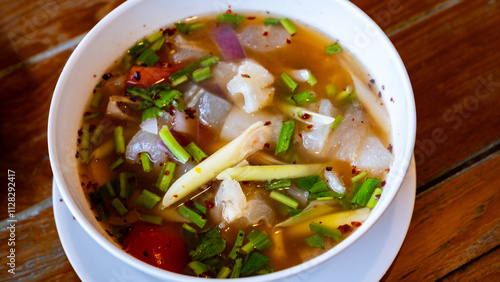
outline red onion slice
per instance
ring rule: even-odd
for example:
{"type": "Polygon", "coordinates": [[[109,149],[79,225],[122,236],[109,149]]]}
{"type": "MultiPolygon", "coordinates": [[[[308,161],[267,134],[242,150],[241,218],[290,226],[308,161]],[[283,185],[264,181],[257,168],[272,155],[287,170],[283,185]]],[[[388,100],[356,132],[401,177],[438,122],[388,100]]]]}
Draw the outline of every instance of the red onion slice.
{"type": "Polygon", "coordinates": [[[211,32],[211,36],[219,48],[225,60],[228,61],[238,60],[246,58],[246,56],[242,46],[239,41],[238,37],[233,29],[230,25],[221,23],[211,32]]]}

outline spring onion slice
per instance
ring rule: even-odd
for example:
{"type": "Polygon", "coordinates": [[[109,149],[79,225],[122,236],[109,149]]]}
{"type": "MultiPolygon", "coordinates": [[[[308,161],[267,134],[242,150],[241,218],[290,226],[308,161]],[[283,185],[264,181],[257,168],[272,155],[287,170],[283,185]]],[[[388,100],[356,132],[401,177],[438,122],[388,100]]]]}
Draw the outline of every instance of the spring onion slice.
{"type": "Polygon", "coordinates": [[[373,208],[374,208],[377,203],[379,198],[382,193],[382,189],[380,188],[376,188],[372,194],[366,206],[367,207],[372,209],[373,208]]]}
{"type": "Polygon", "coordinates": [[[380,180],[376,178],[367,178],[359,190],[352,199],[351,202],[362,206],[366,206],[376,186],[380,184],[380,180]]]}
{"type": "Polygon", "coordinates": [[[160,130],[159,134],[163,142],[179,161],[184,164],[188,161],[191,156],[189,154],[175,139],[167,126],[165,126],[160,130]]]}
{"type": "Polygon", "coordinates": [[[239,136],[213,154],[186,173],[174,182],[163,198],[162,207],[164,208],[169,206],[186,196],[204,184],[211,180],[225,169],[233,166],[245,159],[250,155],[263,148],[271,137],[272,131],[271,127],[265,125],[261,121],[252,125],[239,136]]]}
{"type": "Polygon", "coordinates": [[[245,16],[236,15],[232,14],[221,14],[216,18],[216,22],[220,22],[231,23],[238,25],[242,23],[246,18],[245,16]]]}
{"type": "Polygon", "coordinates": [[[324,240],[322,235],[320,234],[315,234],[315,235],[305,238],[305,242],[311,247],[316,247],[322,249],[324,249],[324,240]]]}
{"type": "Polygon", "coordinates": [[[121,154],[125,153],[125,142],[124,138],[123,127],[121,126],[116,126],[114,129],[114,137],[115,147],[115,151],[117,154],[121,154]]]}
{"type": "Polygon", "coordinates": [[[309,90],[308,90],[301,93],[295,94],[292,95],[293,100],[299,105],[313,103],[317,102],[316,101],[316,95],[313,91],[309,90]]]}
{"type": "Polygon", "coordinates": [[[147,65],[147,66],[151,66],[155,65],[158,60],[159,60],[159,56],[151,49],[146,49],[141,53],[137,59],[137,63],[141,64],[143,63],[147,65]]]}
{"type": "Polygon", "coordinates": [[[146,189],[144,189],[141,194],[134,202],[135,205],[143,207],[147,209],[152,209],[161,199],[160,197],[146,189]]]}
{"type": "Polygon", "coordinates": [[[291,185],[291,180],[289,179],[276,179],[266,183],[266,190],[278,189],[283,188],[290,187],[291,185]]]}
{"type": "Polygon", "coordinates": [[[125,164],[125,160],[121,157],[116,158],[113,162],[108,165],[108,166],[112,171],[116,170],[121,167],[121,166],[125,164]]]}
{"type": "Polygon", "coordinates": [[[111,202],[111,204],[118,213],[118,214],[122,216],[129,212],[128,211],[126,207],[124,205],[118,198],[114,198],[111,202]]]}
{"type": "Polygon", "coordinates": [[[252,253],[243,267],[241,271],[241,274],[245,275],[249,275],[254,273],[260,270],[261,269],[269,262],[270,258],[263,255],[257,252],[253,252],[255,253],[252,253]]]}
{"type": "Polygon", "coordinates": [[[163,166],[160,174],[157,181],[156,186],[161,190],[165,192],[169,188],[171,181],[173,177],[176,166],[176,164],[172,162],[168,162],[163,165],[163,166]]]}
{"type": "Polygon", "coordinates": [[[100,105],[102,100],[103,96],[102,92],[96,91],[93,96],[91,101],[90,106],[94,108],[99,108],[100,105]]]}
{"type": "Polygon", "coordinates": [[[233,270],[231,274],[230,278],[239,278],[242,266],[242,258],[237,258],[233,267],[233,270]]]}
{"type": "Polygon", "coordinates": [[[290,120],[285,122],[281,124],[280,130],[277,142],[275,151],[275,155],[279,154],[279,153],[287,151],[290,145],[293,135],[295,127],[295,125],[294,121],[290,120]]]}
{"type": "Polygon", "coordinates": [[[275,18],[265,18],[264,21],[264,25],[278,25],[280,24],[280,20],[275,18]]]}
{"type": "Polygon", "coordinates": [[[271,198],[280,202],[294,209],[295,209],[298,207],[299,203],[295,200],[281,193],[274,191],[273,190],[270,194],[270,198],[271,198]]]}
{"type": "Polygon", "coordinates": [[[192,142],[185,147],[185,148],[188,153],[193,156],[193,157],[198,163],[204,160],[208,156],[193,142],[192,142]]]}
{"type": "Polygon", "coordinates": [[[152,170],[152,167],[151,162],[149,158],[149,156],[147,152],[141,152],[140,156],[143,169],[144,172],[148,172],[152,170]]]}
{"type": "Polygon", "coordinates": [[[367,175],[366,171],[362,171],[362,172],[358,174],[351,178],[351,182],[354,183],[363,179],[367,175]]]}
{"type": "Polygon", "coordinates": [[[84,123],[82,127],[82,135],[80,139],[79,152],[79,157],[82,164],[87,164],[90,160],[90,124],[86,123],[84,123]]]}
{"type": "Polygon", "coordinates": [[[344,119],[345,118],[341,115],[338,115],[335,119],[335,120],[332,124],[331,129],[334,130],[337,128],[344,119]]]}
{"type": "Polygon", "coordinates": [[[284,83],[291,92],[293,92],[297,89],[298,85],[289,75],[284,72],[281,74],[281,78],[284,83]]]}
{"type": "Polygon", "coordinates": [[[332,238],[338,241],[342,238],[342,236],[341,232],[337,229],[326,226],[317,222],[313,222],[309,224],[309,227],[312,232],[315,232],[332,238]]]}
{"type": "Polygon", "coordinates": [[[276,105],[278,109],[286,115],[297,120],[305,123],[314,125],[315,124],[330,125],[336,120],[334,118],[313,112],[304,108],[295,106],[287,103],[279,102],[276,105]]]}
{"type": "Polygon", "coordinates": [[[207,219],[205,219],[200,215],[194,211],[183,205],[178,208],[178,212],[185,217],[198,226],[198,227],[203,228],[207,222],[207,219]]]}
{"type": "Polygon", "coordinates": [[[162,217],[153,215],[143,214],[142,213],[140,220],[140,221],[144,222],[151,223],[158,225],[162,225],[162,217]]]}
{"type": "Polygon", "coordinates": [[[182,226],[182,228],[191,233],[196,234],[197,232],[197,230],[188,224],[187,223],[183,223],[182,226]]]}
{"type": "Polygon", "coordinates": [[[91,159],[96,160],[100,160],[110,155],[114,152],[115,145],[114,140],[110,140],[103,144],[93,151],[90,157],[91,159]]]}
{"type": "Polygon", "coordinates": [[[220,270],[216,277],[216,278],[221,279],[227,278],[231,273],[232,270],[228,267],[227,266],[223,266],[220,270]]]}
{"type": "Polygon", "coordinates": [[[325,47],[325,52],[328,54],[326,55],[330,55],[338,53],[342,51],[342,47],[337,43],[335,43],[330,45],[329,45],[325,47]]]}
{"type": "Polygon", "coordinates": [[[327,166],[324,164],[298,164],[294,165],[290,164],[291,165],[272,165],[252,166],[234,167],[226,169],[216,176],[216,180],[222,180],[228,177],[237,181],[263,181],[277,179],[287,179],[305,177],[319,174],[327,166]]]}
{"type": "Polygon", "coordinates": [[[196,70],[192,73],[193,79],[195,82],[200,82],[202,81],[213,77],[209,66],[208,66],[196,70]]]}
{"type": "Polygon", "coordinates": [[[284,18],[280,20],[282,26],[288,31],[290,35],[294,35],[297,31],[295,27],[291,21],[287,18],[284,18]]]}
{"type": "Polygon", "coordinates": [[[101,139],[103,131],[104,131],[104,125],[100,124],[99,124],[94,131],[91,137],[90,138],[90,142],[95,145],[97,145],[101,139]]]}

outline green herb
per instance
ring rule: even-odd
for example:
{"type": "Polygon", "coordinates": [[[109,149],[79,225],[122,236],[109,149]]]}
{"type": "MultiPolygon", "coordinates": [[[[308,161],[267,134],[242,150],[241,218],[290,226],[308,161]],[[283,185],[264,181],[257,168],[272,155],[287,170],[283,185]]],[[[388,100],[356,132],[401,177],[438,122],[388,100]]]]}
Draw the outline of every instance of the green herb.
{"type": "Polygon", "coordinates": [[[325,47],[325,52],[326,50],[327,55],[330,55],[338,53],[342,51],[342,50],[341,46],[337,43],[336,43],[329,45],[325,47]]]}
{"type": "Polygon", "coordinates": [[[278,25],[280,24],[280,20],[275,18],[265,18],[264,21],[264,25],[278,25]]]}
{"type": "Polygon", "coordinates": [[[221,237],[219,229],[216,224],[208,229],[202,232],[200,237],[196,243],[196,247],[189,252],[189,254],[192,260],[196,260],[203,261],[207,259],[218,255],[222,253],[226,247],[226,243],[221,237]]]}
{"type": "Polygon", "coordinates": [[[157,32],[153,34],[146,38],[146,39],[149,43],[153,43],[158,40],[162,38],[163,38],[163,36],[162,32],[157,32]]]}
{"type": "Polygon", "coordinates": [[[367,175],[366,171],[362,171],[362,172],[358,174],[351,178],[351,182],[354,183],[363,179],[367,175]]]}
{"type": "Polygon", "coordinates": [[[102,134],[104,130],[104,125],[100,124],[99,124],[94,131],[90,139],[90,142],[95,145],[96,145],[100,142],[102,135],[102,134]]]}
{"type": "Polygon", "coordinates": [[[328,185],[321,179],[316,182],[315,182],[309,191],[312,193],[317,193],[324,192],[329,190],[328,185]]]}
{"type": "Polygon", "coordinates": [[[86,123],[84,123],[82,127],[82,134],[80,140],[79,150],[79,154],[80,162],[83,164],[87,164],[90,160],[90,124],[86,123]]]}
{"type": "Polygon", "coordinates": [[[119,196],[126,199],[130,197],[132,194],[135,188],[136,184],[136,173],[127,173],[123,172],[118,175],[119,179],[119,188],[120,186],[119,196]]]}
{"type": "Polygon", "coordinates": [[[208,271],[211,271],[212,269],[210,266],[199,261],[191,261],[188,265],[189,268],[198,276],[208,271]]]}
{"type": "Polygon", "coordinates": [[[102,199],[106,199],[115,197],[117,192],[113,186],[111,182],[108,182],[106,183],[100,187],[99,186],[98,192],[100,196],[102,199]]]}
{"type": "Polygon", "coordinates": [[[154,118],[159,117],[163,115],[163,111],[160,109],[156,107],[150,107],[152,108],[145,109],[142,113],[142,121],[144,121],[150,118],[154,118]]]}
{"type": "Polygon", "coordinates": [[[227,266],[223,266],[220,270],[216,277],[216,278],[221,279],[227,278],[231,273],[232,270],[228,267],[227,266]]]}
{"type": "Polygon", "coordinates": [[[116,170],[121,167],[121,166],[125,164],[125,160],[121,157],[116,158],[113,162],[108,165],[108,166],[112,171],[116,170]]]}
{"type": "Polygon", "coordinates": [[[332,124],[331,129],[334,130],[337,128],[344,119],[345,118],[341,115],[338,115],[335,119],[335,120],[332,124]]]}
{"type": "Polygon", "coordinates": [[[330,237],[337,241],[341,239],[343,237],[342,236],[341,232],[337,229],[332,228],[321,224],[316,222],[313,222],[309,224],[309,226],[310,230],[317,233],[330,237]]]}
{"type": "Polygon", "coordinates": [[[310,90],[307,90],[307,91],[300,93],[291,95],[295,102],[296,100],[297,105],[312,103],[316,102],[316,96],[314,92],[310,90]]]}
{"type": "Polygon", "coordinates": [[[310,200],[314,200],[320,198],[321,200],[321,198],[325,199],[338,198],[344,196],[334,191],[322,191],[324,192],[312,193],[310,194],[308,199],[310,200]]]}
{"type": "Polygon", "coordinates": [[[160,130],[159,134],[163,142],[179,161],[184,164],[188,161],[191,156],[189,154],[175,139],[167,126],[165,126],[160,130]]]}
{"type": "Polygon", "coordinates": [[[270,198],[271,198],[280,202],[294,209],[298,207],[299,203],[295,200],[281,193],[274,191],[273,190],[270,194],[270,198]]]}
{"type": "Polygon", "coordinates": [[[152,168],[151,162],[149,156],[147,152],[141,152],[140,156],[143,169],[144,172],[149,172],[153,169],[152,168]]]}
{"type": "Polygon", "coordinates": [[[181,34],[188,35],[190,31],[194,31],[203,29],[204,27],[204,23],[192,23],[194,24],[188,23],[176,23],[174,24],[181,34]]]}
{"type": "Polygon", "coordinates": [[[198,212],[202,214],[206,214],[207,212],[207,207],[206,207],[199,203],[195,201],[193,201],[194,205],[194,207],[198,212]]]}
{"type": "Polygon", "coordinates": [[[367,204],[365,205],[369,208],[371,208],[373,209],[377,203],[379,198],[382,193],[382,189],[378,188],[376,188],[372,194],[367,204]]]}
{"type": "Polygon", "coordinates": [[[117,154],[121,154],[125,153],[125,142],[124,138],[123,127],[121,126],[116,126],[114,129],[114,137],[115,147],[115,151],[117,154]]]}
{"type": "Polygon", "coordinates": [[[312,176],[294,179],[295,184],[301,189],[307,191],[309,191],[313,186],[316,182],[319,177],[318,175],[314,175],[316,176],[312,176]]]}
{"type": "Polygon", "coordinates": [[[290,212],[290,217],[292,217],[296,215],[297,215],[303,211],[303,209],[290,209],[289,214],[290,212]]]}
{"type": "Polygon", "coordinates": [[[149,42],[146,40],[142,40],[138,42],[132,47],[128,50],[128,53],[133,56],[137,56],[138,55],[149,47],[149,42]]]}
{"type": "Polygon", "coordinates": [[[154,66],[159,59],[159,56],[151,49],[146,49],[138,56],[137,61],[138,64],[142,64],[143,63],[149,66],[154,66]]]}
{"type": "Polygon", "coordinates": [[[131,54],[127,54],[125,55],[124,55],[120,63],[122,67],[122,69],[127,70],[129,70],[132,66],[134,62],[135,59],[134,56],[130,55],[131,54]]]}
{"type": "Polygon", "coordinates": [[[159,189],[165,192],[167,191],[170,185],[171,181],[173,177],[176,166],[176,164],[172,162],[168,162],[163,165],[163,166],[160,174],[157,180],[156,185],[159,189]]]}
{"type": "Polygon", "coordinates": [[[270,258],[263,255],[257,252],[253,252],[250,256],[245,264],[241,270],[241,274],[246,275],[250,275],[260,270],[261,269],[269,262],[270,258]]]}
{"type": "Polygon", "coordinates": [[[102,92],[96,91],[94,94],[90,103],[90,106],[94,108],[99,108],[100,105],[102,100],[103,96],[102,92]]]}
{"type": "Polygon", "coordinates": [[[182,228],[186,230],[191,233],[195,234],[197,233],[196,229],[186,223],[183,223],[182,226],[182,228]]]}
{"type": "Polygon", "coordinates": [[[327,95],[330,99],[334,98],[338,91],[337,87],[336,86],[332,84],[329,84],[325,86],[327,95]]]}
{"type": "Polygon", "coordinates": [[[178,208],[178,212],[186,218],[188,219],[199,227],[202,228],[204,227],[207,222],[207,219],[205,219],[199,214],[184,205],[183,205],[178,208]]]}
{"type": "Polygon", "coordinates": [[[97,210],[98,217],[100,220],[104,220],[110,217],[110,213],[109,211],[101,201],[100,203],[96,204],[95,206],[96,212],[97,210]]]}
{"type": "Polygon", "coordinates": [[[183,94],[180,91],[176,90],[168,90],[166,91],[162,91],[158,93],[157,98],[154,102],[157,107],[159,108],[163,108],[172,104],[173,101],[177,99],[182,99],[183,94]]]}
{"type": "Polygon", "coordinates": [[[161,197],[160,197],[146,189],[144,189],[139,197],[138,196],[134,202],[135,205],[143,207],[147,209],[152,209],[161,199],[161,197]]]}
{"type": "Polygon", "coordinates": [[[315,235],[305,238],[305,241],[309,246],[324,249],[324,242],[323,238],[321,234],[315,234],[315,235]]]}
{"type": "Polygon", "coordinates": [[[289,75],[284,72],[281,74],[281,78],[282,80],[285,84],[288,89],[292,92],[293,92],[297,89],[298,85],[289,75]]]}
{"type": "Polygon", "coordinates": [[[88,121],[99,117],[103,114],[99,111],[92,113],[84,116],[83,119],[84,121],[88,121]]]}
{"type": "Polygon", "coordinates": [[[158,225],[162,225],[162,217],[153,215],[143,214],[142,213],[140,220],[144,222],[150,223],[158,225]]]}
{"type": "Polygon", "coordinates": [[[152,94],[151,91],[142,88],[134,87],[129,86],[128,88],[127,86],[126,92],[134,96],[140,97],[141,98],[147,101],[154,102],[152,98],[152,94]]]}
{"type": "Polygon", "coordinates": [[[248,254],[249,253],[253,251],[253,249],[256,249],[260,251],[264,250],[272,246],[273,245],[269,238],[268,239],[267,233],[261,231],[257,229],[254,229],[248,234],[247,239],[250,241],[242,247],[241,246],[241,251],[248,254]]]}
{"type": "Polygon", "coordinates": [[[208,157],[194,142],[192,142],[185,147],[184,147],[189,154],[199,163],[208,157]]]}
{"type": "Polygon", "coordinates": [[[157,40],[153,43],[151,44],[150,49],[154,51],[158,51],[163,46],[165,42],[165,38],[163,37],[161,37],[161,38],[157,40]]]}
{"type": "Polygon", "coordinates": [[[357,204],[361,206],[366,206],[376,186],[380,184],[380,180],[375,178],[367,178],[359,190],[352,199],[351,202],[357,204]]]}
{"type": "Polygon", "coordinates": [[[295,27],[291,21],[287,18],[284,18],[280,20],[282,26],[288,31],[290,35],[294,35],[297,31],[295,27]]]}
{"type": "Polygon", "coordinates": [[[211,72],[210,67],[204,67],[196,70],[192,73],[193,79],[196,82],[200,82],[207,79],[212,78],[213,76],[211,72]]]}
{"type": "Polygon", "coordinates": [[[122,216],[128,213],[128,211],[124,204],[117,198],[114,198],[111,202],[111,204],[120,216],[122,216]]]}
{"type": "Polygon", "coordinates": [[[318,82],[317,80],[310,70],[308,70],[308,78],[307,82],[312,86],[313,86],[318,82]]]}
{"type": "Polygon", "coordinates": [[[212,54],[208,54],[201,58],[200,57],[199,63],[201,67],[207,67],[212,65],[218,62],[219,62],[219,58],[216,56],[210,55],[212,54]]]}
{"type": "Polygon", "coordinates": [[[273,180],[271,181],[266,183],[266,190],[278,189],[281,188],[290,187],[291,185],[291,180],[289,179],[276,179],[278,180],[273,180]]]}
{"type": "Polygon", "coordinates": [[[233,270],[231,274],[230,278],[239,278],[242,266],[243,260],[242,262],[242,258],[237,258],[235,261],[233,268],[233,270]]]}
{"type": "Polygon", "coordinates": [[[275,154],[279,154],[279,153],[287,151],[290,145],[294,131],[295,125],[294,121],[289,120],[281,124],[280,131],[277,142],[275,152],[275,154]]]}
{"type": "Polygon", "coordinates": [[[216,22],[220,22],[231,23],[235,24],[237,26],[242,23],[245,19],[247,17],[243,16],[231,14],[229,14],[223,13],[225,14],[221,14],[216,18],[216,22]]]}
{"type": "Polygon", "coordinates": [[[230,258],[234,260],[237,256],[243,243],[245,233],[243,230],[239,230],[239,231],[236,238],[235,243],[233,247],[228,256],[230,258]]]}
{"type": "Polygon", "coordinates": [[[339,93],[338,94],[335,98],[338,102],[342,102],[346,103],[353,100],[355,98],[353,89],[351,86],[347,86],[346,89],[339,93]]]}

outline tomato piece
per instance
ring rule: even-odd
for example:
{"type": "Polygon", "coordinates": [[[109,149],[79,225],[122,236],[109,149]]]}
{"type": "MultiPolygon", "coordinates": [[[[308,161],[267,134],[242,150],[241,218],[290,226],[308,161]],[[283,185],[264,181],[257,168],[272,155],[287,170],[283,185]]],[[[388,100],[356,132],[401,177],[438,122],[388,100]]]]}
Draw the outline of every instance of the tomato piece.
{"type": "Polygon", "coordinates": [[[127,75],[126,86],[132,86],[146,88],[154,84],[158,84],[167,83],[171,74],[177,71],[177,68],[169,67],[151,67],[137,66],[133,66],[130,70],[128,77],[127,75]]]}
{"type": "Polygon", "coordinates": [[[183,241],[180,228],[178,226],[166,225],[160,226],[142,222],[136,222],[131,228],[127,234],[123,242],[124,249],[133,256],[142,261],[165,270],[183,274],[183,270],[190,261],[189,253],[183,241]]]}

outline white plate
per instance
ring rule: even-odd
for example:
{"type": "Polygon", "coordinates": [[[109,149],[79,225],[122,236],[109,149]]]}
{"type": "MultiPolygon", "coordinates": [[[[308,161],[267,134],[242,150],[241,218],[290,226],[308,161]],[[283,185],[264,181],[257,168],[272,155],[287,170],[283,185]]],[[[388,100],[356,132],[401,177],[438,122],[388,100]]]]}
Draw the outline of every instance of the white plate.
{"type": "MultiPolygon", "coordinates": [[[[311,271],[306,271],[287,279],[287,282],[302,281],[313,279],[312,281],[331,281],[333,276],[340,281],[375,281],[380,279],[391,265],[403,242],[411,219],[415,199],[416,185],[416,172],[414,159],[413,158],[401,188],[390,206],[385,213],[373,227],[357,242],[328,262],[311,271]]],[[[84,281],[161,281],[156,278],[129,266],[109,253],[91,238],[76,221],[62,200],[60,193],[54,182],[53,187],[53,206],[56,225],[64,251],[77,274],[84,281]]]]}

